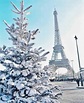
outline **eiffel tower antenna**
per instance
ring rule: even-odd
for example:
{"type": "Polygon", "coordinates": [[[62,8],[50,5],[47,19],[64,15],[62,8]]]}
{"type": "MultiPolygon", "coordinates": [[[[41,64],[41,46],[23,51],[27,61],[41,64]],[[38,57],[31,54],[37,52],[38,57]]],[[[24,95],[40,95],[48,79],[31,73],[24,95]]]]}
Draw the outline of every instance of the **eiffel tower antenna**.
{"type": "Polygon", "coordinates": [[[50,61],[49,60],[49,65],[55,65],[55,67],[58,67],[54,69],[62,68],[66,68],[68,70],[66,71],[72,72],[73,72],[73,71],[72,67],[71,67],[68,59],[65,54],[64,49],[64,47],[62,45],[61,38],[59,32],[58,22],[57,17],[57,13],[56,9],[54,9],[54,13],[52,14],[54,14],[54,18],[55,30],[54,44],[53,50],[52,57],[50,61]],[[61,58],[58,58],[58,57],[60,53],[61,58]]]}

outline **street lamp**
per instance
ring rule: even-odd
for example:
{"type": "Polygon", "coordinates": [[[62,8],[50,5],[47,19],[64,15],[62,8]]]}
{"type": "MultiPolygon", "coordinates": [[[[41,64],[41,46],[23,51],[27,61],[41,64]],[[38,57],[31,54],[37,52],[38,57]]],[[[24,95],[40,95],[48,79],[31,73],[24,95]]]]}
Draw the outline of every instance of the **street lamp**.
{"type": "Polygon", "coordinates": [[[74,37],[76,41],[76,45],[77,51],[78,61],[80,72],[80,76],[81,86],[83,86],[83,82],[82,78],[81,69],[80,60],[78,47],[77,39],[78,39],[76,35],[75,37],[74,37]]]}

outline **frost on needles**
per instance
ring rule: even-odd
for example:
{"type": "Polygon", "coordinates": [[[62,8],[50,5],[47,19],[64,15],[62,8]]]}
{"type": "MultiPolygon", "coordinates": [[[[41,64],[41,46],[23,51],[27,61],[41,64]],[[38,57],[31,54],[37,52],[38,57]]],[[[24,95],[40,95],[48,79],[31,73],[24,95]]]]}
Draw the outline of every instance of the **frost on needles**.
{"type": "Polygon", "coordinates": [[[50,52],[45,52],[45,50],[41,47],[37,48],[33,48],[34,43],[32,42],[35,38],[36,35],[39,30],[40,29],[37,29],[32,31],[27,29],[28,24],[26,16],[27,15],[29,14],[28,10],[32,7],[31,5],[28,7],[24,9],[24,4],[23,0],[22,0],[20,4],[20,8],[19,10],[13,2],[11,2],[11,3],[14,9],[15,10],[11,10],[18,15],[18,17],[12,19],[16,22],[14,24],[10,25],[5,21],[4,22],[6,25],[7,26],[6,30],[10,36],[9,40],[10,39],[12,41],[14,46],[12,47],[6,47],[4,44],[0,49],[0,54],[2,54],[0,57],[0,62],[2,65],[6,67],[6,69],[0,71],[0,103],[58,103],[58,97],[59,93],[60,93],[58,88],[57,87],[57,86],[52,85],[52,84],[49,80],[50,73],[49,72],[49,67],[42,68],[40,62],[46,60],[46,55],[50,52]]]}

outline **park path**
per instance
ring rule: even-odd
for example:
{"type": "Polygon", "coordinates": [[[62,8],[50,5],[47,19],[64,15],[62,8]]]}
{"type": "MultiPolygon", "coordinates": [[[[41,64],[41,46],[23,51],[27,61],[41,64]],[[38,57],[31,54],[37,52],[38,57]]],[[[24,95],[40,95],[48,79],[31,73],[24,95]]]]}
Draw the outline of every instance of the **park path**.
{"type": "Polygon", "coordinates": [[[84,88],[82,89],[83,88],[79,88],[81,89],[77,88],[77,86],[76,82],[67,82],[63,81],[65,82],[54,82],[55,85],[58,85],[62,92],[62,95],[59,100],[60,102],[61,103],[84,103],[84,88]]]}

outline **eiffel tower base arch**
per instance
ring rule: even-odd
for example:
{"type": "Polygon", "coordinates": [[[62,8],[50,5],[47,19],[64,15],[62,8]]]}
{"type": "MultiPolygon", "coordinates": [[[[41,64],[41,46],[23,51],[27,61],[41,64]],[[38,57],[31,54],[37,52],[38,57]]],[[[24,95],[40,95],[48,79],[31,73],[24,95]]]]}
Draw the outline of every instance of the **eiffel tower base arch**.
{"type": "MultiPolygon", "coordinates": [[[[58,69],[62,68],[63,70],[64,68],[68,71],[66,73],[62,74],[60,72],[59,77],[60,79],[65,80],[71,80],[69,79],[74,80],[74,72],[73,68],[69,65],[65,67],[65,66],[58,67],[57,65],[51,65],[52,67],[52,71],[55,73],[58,69]]],[[[59,78],[57,76],[59,75],[57,73],[55,77],[59,78]]],[[[61,72],[63,72],[62,70],[61,72]]]]}

